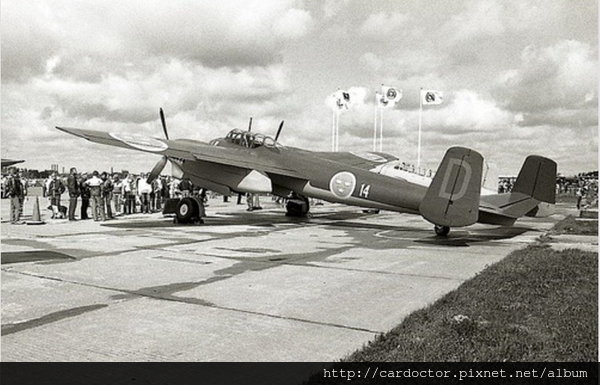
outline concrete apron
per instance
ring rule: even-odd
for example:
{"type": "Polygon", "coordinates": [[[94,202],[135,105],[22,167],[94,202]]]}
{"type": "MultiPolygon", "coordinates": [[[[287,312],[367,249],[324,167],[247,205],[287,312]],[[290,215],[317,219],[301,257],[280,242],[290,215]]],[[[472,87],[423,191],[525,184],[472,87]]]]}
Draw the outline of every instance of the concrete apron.
{"type": "MultiPolygon", "coordinates": [[[[479,225],[453,230],[447,239],[435,238],[431,225],[418,217],[393,213],[365,214],[359,209],[327,204],[313,208],[314,217],[308,220],[285,217],[283,209],[267,200],[261,200],[264,211],[247,213],[244,205],[240,205],[211,201],[205,226],[177,226],[159,214],[137,214],[107,222],[51,220],[44,226],[2,224],[2,361],[336,361],[400,323],[408,314],[431,303],[514,250],[526,246],[561,218],[560,214],[538,222],[525,218],[516,229],[501,229],[479,225]]],[[[8,201],[2,200],[2,219],[7,219],[8,201]]]]}

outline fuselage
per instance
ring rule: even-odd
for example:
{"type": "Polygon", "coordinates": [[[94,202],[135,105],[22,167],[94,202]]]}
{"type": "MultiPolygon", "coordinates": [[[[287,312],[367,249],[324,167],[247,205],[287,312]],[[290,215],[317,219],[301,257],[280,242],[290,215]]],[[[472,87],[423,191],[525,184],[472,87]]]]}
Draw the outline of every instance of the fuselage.
{"type": "MultiPolygon", "coordinates": [[[[291,192],[308,197],[337,203],[402,212],[418,213],[419,205],[427,189],[427,183],[423,181],[417,182],[398,177],[387,176],[383,171],[386,160],[370,167],[357,167],[329,158],[330,153],[317,153],[292,147],[284,147],[274,142],[271,138],[233,130],[226,138],[215,139],[209,143],[214,146],[234,148],[250,159],[261,159],[266,163],[276,164],[287,170],[294,170],[293,175],[259,170],[252,170],[242,173],[239,168],[208,162],[183,162],[182,169],[191,179],[201,185],[212,185],[213,189],[218,185],[228,186],[232,191],[246,193],[270,193],[281,196],[288,196],[291,192]]],[[[357,162],[368,161],[355,154],[347,154],[357,158],[357,162]]]]}

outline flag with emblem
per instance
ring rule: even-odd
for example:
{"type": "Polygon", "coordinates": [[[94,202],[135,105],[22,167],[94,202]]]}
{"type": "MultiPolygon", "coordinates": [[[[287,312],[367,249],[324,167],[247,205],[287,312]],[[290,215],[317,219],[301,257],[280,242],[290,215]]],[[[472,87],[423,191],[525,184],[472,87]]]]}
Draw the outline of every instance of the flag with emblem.
{"type": "Polygon", "coordinates": [[[421,90],[421,100],[423,105],[434,105],[441,104],[443,101],[443,92],[441,91],[429,90],[421,90]]]}
{"type": "Polygon", "coordinates": [[[402,90],[395,87],[389,86],[382,86],[382,102],[384,107],[393,107],[402,97],[402,90]]]}
{"type": "Polygon", "coordinates": [[[326,99],[326,103],[331,109],[336,110],[348,110],[351,106],[352,101],[350,93],[343,90],[339,90],[332,94],[326,99]]]}

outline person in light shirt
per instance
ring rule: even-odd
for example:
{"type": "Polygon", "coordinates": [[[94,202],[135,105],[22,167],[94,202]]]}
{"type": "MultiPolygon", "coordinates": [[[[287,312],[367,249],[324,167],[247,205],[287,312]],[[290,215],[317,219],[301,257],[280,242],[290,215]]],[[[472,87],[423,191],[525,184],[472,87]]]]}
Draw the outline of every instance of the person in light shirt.
{"type": "Polygon", "coordinates": [[[141,212],[148,214],[150,213],[150,194],[152,191],[152,187],[147,181],[147,174],[142,173],[140,179],[138,180],[137,191],[141,204],[141,212]]]}
{"type": "Polygon", "coordinates": [[[105,206],[103,197],[102,193],[103,185],[103,180],[99,176],[98,171],[94,171],[92,177],[83,183],[88,186],[89,186],[91,195],[92,211],[93,217],[96,222],[100,217],[102,221],[106,221],[105,210],[105,206]]]}

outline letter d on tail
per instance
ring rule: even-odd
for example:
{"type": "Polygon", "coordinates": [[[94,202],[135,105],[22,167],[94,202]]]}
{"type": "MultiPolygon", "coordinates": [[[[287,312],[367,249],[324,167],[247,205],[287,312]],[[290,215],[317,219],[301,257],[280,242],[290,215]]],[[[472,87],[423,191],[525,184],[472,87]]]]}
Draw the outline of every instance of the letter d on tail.
{"type": "Polygon", "coordinates": [[[448,149],[437,172],[420,205],[419,210],[422,216],[429,221],[437,225],[452,227],[468,226],[476,222],[478,218],[479,204],[483,163],[483,157],[476,151],[462,147],[453,147],[448,149]]]}

